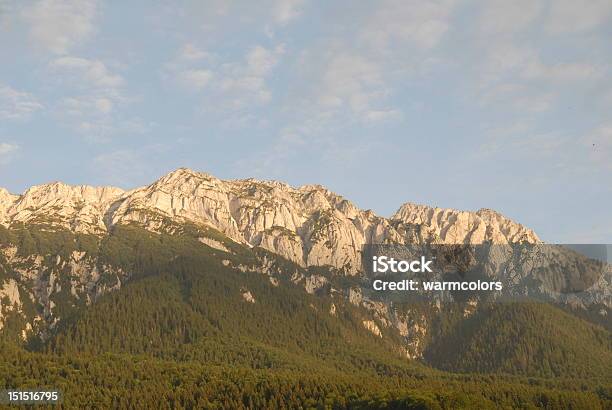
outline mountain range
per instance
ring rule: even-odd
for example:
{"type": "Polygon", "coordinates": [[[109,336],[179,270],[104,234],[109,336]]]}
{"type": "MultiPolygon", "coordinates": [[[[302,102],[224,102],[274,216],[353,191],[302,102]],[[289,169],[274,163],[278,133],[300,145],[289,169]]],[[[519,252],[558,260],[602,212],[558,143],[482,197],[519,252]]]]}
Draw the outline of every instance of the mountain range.
{"type": "MultiPolygon", "coordinates": [[[[398,245],[543,245],[534,231],[492,210],[462,211],[405,203],[388,219],[358,206],[317,184],[295,188],[277,181],[225,180],[187,169],[178,169],[147,186],[127,191],[112,187],[71,186],[59,182],[34,186],[18,196],[0,188],[0,341],[22,352],[20,358],[29,363],[40,355],[62,367],[64,358],[114,353],[125,359],[144,355],[166,363],[230,365],[248,369],[305,369],[312,374],[374,374],[388,384],[391,373],[413,378],[416,372],[442,371],[475,374],[496,374],[553,379],[578,377],[594,381],[598,403],[607,405],[612,359],[610,270],[606,271],[585,297],[552,298],[548,303],[488,303],[476,300],[453,303],[403,304],[375,297],[369,290],[369,278],[361,260],[364,246],[377,244],[398,245]]],[[[555,267],[555,274],[571,278],[565,262],[555,267]]],[[[530,276],[521,279],[530,283],[542,279],[530,276]]],[[[427,380],[455,376],[427,375],[427,380]]],[[[111,365],[99,358],[101,369],[111,365]]],[[[64,378],[62,383],[81,383],[64,378]]]]}
{"type": "Polygon", "coordinates": [[[0,188],[0,224],[8,227],[17,223],[46,225],[79,233],[103,235],[115,226],[135,222],[152,231],[161,228],[165,217],[177,223],[189,222],[215,229],[234,241],[252,247],[259,246],[284,257],[302,266],[316,266],[329,265],[352,275],[361,269],[359,253],[365,243],[412,243],[416,240],[431,243],[481,243],[487,241],[498,243],[540,242],[535,232],[487,208],[474,212],[436,208],[408,203],[403,204],[391,218],[384,218],[369,210],[358,209],[353,203],[319,185],[307,185],[297,188],[275,181],[260,181],[252,179],[223,181],[210,175],[180,168],[148,186],[127,191],[112,187],[71,186],[59,182],[31,187],[21,195],[14,195],[0,188]]]}

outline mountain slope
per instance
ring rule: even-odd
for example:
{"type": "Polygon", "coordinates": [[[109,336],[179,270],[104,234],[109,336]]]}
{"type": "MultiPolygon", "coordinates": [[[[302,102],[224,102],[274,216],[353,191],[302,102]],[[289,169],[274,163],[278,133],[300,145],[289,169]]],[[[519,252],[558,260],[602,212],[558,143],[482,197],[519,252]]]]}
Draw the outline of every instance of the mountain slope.
{"type": "MultiPolygon", "coordinates": [[[[249,370],[309,371],[312,375],[341,373],[341,378],[351,374],[384,379],[391,386],[404,376],[428,371],[423,363],[450,371],[516,375],[557,379],[583,377],[593,389],[612,380],[610,332],[548,305],[491,306],[467,301],[452,305],[425,303],[419,306],[378,299],[371,294],[367,275],[361,268],[361,252],[364,244],[540,243],[535,233],[493,211],[463,212],[406,204],[389,220],[359,209],[341,197],[319,186],[290,187],[282,183],[250,180],[223,181],[209,175],[180,169],[147,186],[126,192],[115,188],[72,187],[59,183],[34,187],[18,197],[0,189],[0,341],[29,349],[37,360],[61,361],[66,357],[93,357],[111,354],[125,358],[146,357],[161,367],[202,363],[212,366],[236,366],[249,370]]],[[[609,300],[609,294],[597,295],[596,302],[609,300]]],[[[567,276],[562,263],[555,272],[567,276]]],[[[604,277],[599,288],[610,288],[604,277]]],[[[106,369],[104,359],[98,365],[106,369]]]]}
{"type": "MultiPolygon", "coordinates": [[[[276,260],[281,269],[262,272],[234,269],[235,263],[252,264],[262,252],[270,262],[275,255],[226,242],[228,253],[201,243],[197,232],[153,233],[136,226],[118,226],[99,243],[91,243],[67,233],[62,247],[57,232],[46,241],[33,230],[34,252],[54,252],[62,257],[86,250],[97,258],[96,266],[114,266],[113,272],[130,271],[119,289],[98,295],[97,302],[67,311],[46,340],[30,340],[29,351],[0,341],[0,382],[7,386],[49,385],[61,388],[65,393],[65,405],[115,407],[170,401],[176,406],[248,408],[260,407],[409,408],[431,409],[510,408],[604,408],[610,404],[610,370],[604,367],[610,353],[604,349],[607,332],[587,327],[577,318],[573,323],[558,309],[538,311],[508,310],[507,315],[477,314],[456,324],[460,330],[473,323],[477,336],[457,337],[457,327],[442,335],[448,340],[433,340],[428,354],[451,341],[465,343],[462,349],[441,355],[435,365],[458,370],[478,370],[491,375],[455,375],[429,369],[401,355],[401,336],[370,316],[370,312],[333,293],[309,294],[291,281],[294,269],[304,274],[309,273],[290,261],[276,260]],[[558,338],[579,331],[583,345],[568,344],[562,355],[542,356],[555,369],[563,369],[566,373],[543,373],[539,362],[520,371],[504,365],[509,356],[503,349],[536,341],[540,347],[558,346],[558,338]],[[487,368],[469,368],[443,361],[455,355],[491,363],[487,368]],[[557,376],[553,379],[526,379],[501,375],[499,371],[536,376],[557,376]],[[380,324],[384,337],[373,334],[362,323],[366,319],[380,324]],[[550,330],[536,331],[545,322],[550,330]],[[591,350],[587,361],[583,354],[585,348],[591,350]],[[525,339],[517,343],[516,331],[525,339]],[[483,357],[468,352],[483,352],[483,357]],[[497,329],[502,341],[495,339],[497,329]]],[[[118,277],[108,277],[111,286],[118,277]]],[[[23,234],[11,232],[18,239],[23,234]]]]}
{"type": "Polygon", "coordinates": [[[595,375],[612,377],[612,334],[599,327],[586,322],[559,309],[543,303],[513,303],[511,304],[493,304],[482,308],[467,320],[457,322],[437,338],[427,349],[424,356],[431,363],[437,367],[456,371],[484,373],[499,372],[547,377],[561,377],[569,375],[576,377],[587,377],[595,375]]]}
{"type": "MultiPolygon", "coordinates": [[[[506,372],[530,375],[557,376],[569,373],[592,377],[612,374],[610,369],[598,366],[610,357],[609,332],[589,325],[556,309],[542,305],[525,313],[523,303],[508,309],[505,315],[497,314],[499,307],[490,310],[483,306],[471,316],[464,316],[464,306],[405,308],[400,304],[389,306],[356,295],[355,285],[349,281],[346,286],[319,270],[316,274],[259,249],[253,249],[218,238],[225,251],[202,244],[199,230],[171,234],[151,232],[137,226],[116,226],[111,233],[99,242],[88,242],[93,237],[32,231],[9,231],[15,243],[23,243],[26,234],[33,235],[31,251],[49,255],[39,265],[49,276],[44,282],[30,287],[43,289],[43,295],[27,293],[24,282],[16,282],[20,301],[39,298],[44,305],[18,304],[6,315],[19,336],[26,322],[34,325],[26,335],[31,348],[61,355],[116,353],[125,354],[146,354],[165,359],[182,360],[187,358],[219,363],[235,363],[254,368],[278,365],[300,367],[313,361],[319,364],[310,367],[337,366],[343,369],[381,368],[382,363],[404,362],[406,355],[417,357],[416,352],[423,352],[427,361],[441,368],[463,371],[506,372]],[[522,357],[512,348],[527,344],[541,350],[527,358],[530,365],[522,367],[516,364],[522,357]],[[97,271],[98,280],[81,285],[73,275],[80,269],[97,271]],[[311,284],[303,278],[319,278],[325,284],[311,294],[306,291],[311,284]],[[74,261],[74,253],[84,253],[94,258],[81,267],[74,261]],[[565,343],[567,323],[573,324],[569,334],[580,334],[584,340],[565,343]],[[449,318],[455,330],[436,330],[450,327],[436,324],[449,318]],[[89,289],[85,295],[93,304],[83,299],[80,286],[89,289]],[[453,320],[453,310],[462,313],[453,320]]],[[[32,259],[13,256],[17,260],[31,263],[32,259]]],[[[8,326],[3,334],[10,335],[8,326]]]]}

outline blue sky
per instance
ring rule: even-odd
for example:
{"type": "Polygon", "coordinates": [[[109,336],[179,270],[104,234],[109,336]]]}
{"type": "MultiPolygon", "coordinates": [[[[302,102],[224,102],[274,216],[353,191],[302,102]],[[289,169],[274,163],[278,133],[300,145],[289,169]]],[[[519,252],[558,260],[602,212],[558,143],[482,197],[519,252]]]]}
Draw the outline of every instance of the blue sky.
{"type": "Polygon", "coordinates": [[[160,1],[100,2],[92,0],[0,1],[0,185],[18,194],[31,185],[57,180],[73,184],[112,185],[129,188],[149,183],[168,171],[185,166],[224,178],[278,179],[296,185],[319,183],[386,217],[406,201],[463,209],[493,208],[532,228],[548,242],[612,242],[612,69],[612,3],[608,0],[510,1],[313,1],[305,0],[164,2],[160,1]]]}

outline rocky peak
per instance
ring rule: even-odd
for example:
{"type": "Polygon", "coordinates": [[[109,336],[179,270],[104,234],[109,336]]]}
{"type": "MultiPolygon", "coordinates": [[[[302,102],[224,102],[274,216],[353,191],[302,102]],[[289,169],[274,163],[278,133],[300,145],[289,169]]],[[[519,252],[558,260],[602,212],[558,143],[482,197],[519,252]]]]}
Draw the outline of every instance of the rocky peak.
{"type": "Polygon", "coordinates": [[[73,202],[82,201],[93,205],[104,204],[113,200],[125,192],[122,189],[108,186],[100,187],[86,186],[88,185],[74,186],[68,185],[61,182],[55,182],[47,184],[34,186],[25,191],[25,193],[19,197],[18,203],[24,205],[26,204],[33,207],[40,206],[54,201],[67,202],[73,202]]]}
{"type": "Polygon", "coordinates": [[[124,191],[118,188],[111,187],[73,186],[58,182],[34,186],[25,191],[22,195],[16,197],[5,211],[6,223],[20,222],[25,223],[44,223],[64,227],[80,232],[96,232],[105,230],[102,220],[104,213],[111,203],[123,195],[124,191]]]}
{"type": "Polygon", "coordinates": [[[0,188],[0,225],[3,225],[7,224],[6,217],[7,219],[7,212],[10,207],[16,202],[19,197],[18,195],[14,195],[10,193],[4,188],[0,188]]]}
{"type": "Polygon", "coordinates": [[[489,209],[481,209],[475,212],[441,208],[415,204],[409,202],[402,205],[391,218],[405,223],[423,226],[428,234],[438,236],[441,243],[477,243],[488,242],[505,244],[506,243],[536,243],[541,242],[537,235],[530,229],[505,217],[497,212],[489,209]]]}
{"type": "Polygon", "coordinates": [[[175,190],[186,190],[204,183],[217,183],[221,181],[208,173],[198,172],[185,168],[180,168],[164,176],[163,176],[154,183],[149,186],[151,187],[155,187],[159,189],[166,188],[170,191],[175,190]]]}
{"type": "Polygon", "coordinates": [[[5,224],[16,222],[45,222],[79,231],[104,235],[109,225],[135,223],[154,231],[161,229],[170,221],[176,225],[187,222],[216,229],[238,243],[262,247],[302,265],[329,265],[349,273],[358,273],[361,268],[361,248],[368,243],[405,243],[417,240],[439,243],[478,243],[486,241],[502,243],[540,240],[532,231],[491,210],[473,212],[459,211],[405,203],[390,220],[379,216],[370,210],[361,210],[345,198],[319,185],[307,185],[297,188],[275,181],[261,181],[253,179],[221,180],[211,175],[181,168],[164,176],[150,185],[127,192],[109,187],[70,186],[60,183],[56,183],[32,187],[18,198],[0,190],[0,222],[4,218],[5,224]]]}
{"type": "Polygon", "coordinates": [[[9,200],[16,200],[18,197],[18,195],[11,194],[9,191],[4,188],[1,188],[0,186],[0,201],[9,200]]]}
{"type": "Polygon", "coordinates": [[[112,212],[111,220],[112,224],[135,222],[153,229],[159,228],[163,218],[169,218],[179,223],[186,221],[215,227],[233,238],[237,232],[232,228],[227,183],[207,174],[181,168],[161,178],[151,185],[133,190],[122,201],[112,212]]]}

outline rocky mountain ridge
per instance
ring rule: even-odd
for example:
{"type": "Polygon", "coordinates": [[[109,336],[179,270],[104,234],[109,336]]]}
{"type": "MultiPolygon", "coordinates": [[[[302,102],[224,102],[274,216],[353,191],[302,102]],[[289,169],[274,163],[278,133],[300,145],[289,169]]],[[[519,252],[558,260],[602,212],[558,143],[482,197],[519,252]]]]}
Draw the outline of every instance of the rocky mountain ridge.
{"type": "MultiPolygon", "coordinates": [[[[399,334],[402,355],[413,358],[422,357],[427,341],[435,330],[435,318],[441,311],[439,300],[432,300],[426,310],[400,311],[395,304],[370,294],[361,254],[366,244],[444,245],[449,244],[493,244],[542,243],[534,232],[494,211],[483,209],[473,212],[444,209],[406,203],[390,218],[380,217],[370,210],[361,210],[349,201],[319,185],[307,185],[296,188],[276,181],[240,180],[221,180],[211,175],[180,168],[147,186],[127,191],[110,187],[70,186],[59,182],[31,187],[21,195],[13,195],[0,188],[0,330],[12,328],[24,342],[32,335],[45,339],[54,333],[57,324],[111,292],[118,291],[140,272],[154,272],[177,257],[180,249],[209,254],[225,269],[243,273],[258,273],[274,287],[297,286],[309,294],[329,300],[329,315],[340,317],[346,306],[360,311],[358,320],[365,329],[377,337],[399,334]],[[154,264],[149,262],[161,254],[165,255],[154,264]],[[155,252],[146,247],[157,243],[155,252]],[[177,242],[168,245],[168,237],[177,242]],[[180,238],[191,238],[183,244],[180,238]]],[[[560,305],[570,305],[585,311],[596,305],[606,307],[598,315],[605,318],[612,299],[610,290],[611,277],[608,273],[578,299],[572,295],[552,298],[560,305]]],[[[245,286],[240,289],[240,297],[245,303],[258,304],[262,296],[245,286]]],[[[492,271],[508,261],[511,246],[489,261],[492,271]]],[[[567,263],[554,270],[553,284],[573,283],[562,270],[567,263]]],[[[468,301],[461,315],[466,319],[478,309],[478,301],[468,301]]],[[[522,280],[542,279],[527,274],[522,280]]]]}
{"type": "Polygon", "coordinates": [[[280,255],[302,266],[316,266],[329,265],[348,274],[357,274],[361,267],[360,253],[363,245],[374,243],[436,243],[443,244],[491,242],[496,243],[539,243],[539,238],[533,231],[493,211],[484,209],[474,212],[437,208],[406,203],[390,218],[380,217],[370,210],[361,210],[349,201],[319,185],[307,185],[297,188],[276,181],[240,180],[221,180],[211,175],[181,168],[159,179],[151,185],[127,191],[112,187],[71,186],[58,182],[32,187],[21,195],[14,195],[0,188],[0,224],[8,227],[17,224],[33,224],[64,228],[75,232],[102,235],[116,225],[135,223],[153,231],[160,229],[170,221],[180,223],[187,222],[214,228],[236,242],[252,247],[258,246],[280,255]]]}

